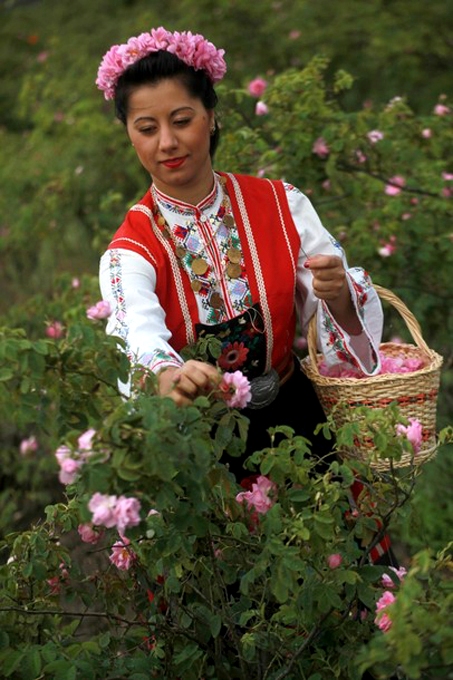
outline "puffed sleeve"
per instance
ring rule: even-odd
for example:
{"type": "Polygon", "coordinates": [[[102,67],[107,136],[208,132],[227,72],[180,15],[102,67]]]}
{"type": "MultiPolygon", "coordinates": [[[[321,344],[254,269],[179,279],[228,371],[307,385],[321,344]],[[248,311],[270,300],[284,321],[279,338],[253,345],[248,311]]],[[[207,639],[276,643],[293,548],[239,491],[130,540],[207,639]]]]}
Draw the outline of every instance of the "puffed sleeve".
{"type": "Polygon", "coordinates": [[[310,319],[317,311],[318,350],[323,353],[327,365],[332,366],[347,363],[368,375],[378,372],[380,368],[379,349],[383,325],[383,314],[380,300],[366,271],[360,267],[349,267],[345,253],[339,242],[326,230],[307,196],[291,185],[285,184],[286,193],[290,210],[301,240],[301,246],[298,259],[297,274],[296,306],[302,334],[306,335],[310,319]],[[316,254],[336,255],[342,259],[347,275],[347,279],[353,303],[363,331],[358,335],[351,335],[341,327],[330,312],[326,302],[318,299],[314,294],[312,286],[312,274],[304,265],[307,259],[316,254]]]}
{"type": "Polygon", "coordinates": [[[180,366],[183,362],[181,358],[173,349],[169,343],[171,335],[165,323],[165,313],[155,292],[156,276],[154,267],[141,255],[126,249],[110,249],[105,252],[100,261],[99,276],[100,287],[103,299],[110,303],[112,311],[107,323],[107,333],[120,338],[125,342],[127,353],[132,365],[141,364],[155,372],[167,366],[180,366]]]}

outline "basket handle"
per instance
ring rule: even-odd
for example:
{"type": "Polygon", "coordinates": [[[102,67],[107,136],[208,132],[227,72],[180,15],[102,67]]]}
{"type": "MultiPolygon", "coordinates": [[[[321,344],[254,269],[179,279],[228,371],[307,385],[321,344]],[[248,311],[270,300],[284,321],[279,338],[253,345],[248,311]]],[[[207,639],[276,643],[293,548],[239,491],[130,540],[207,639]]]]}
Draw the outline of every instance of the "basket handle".
{"type": "MultiPolygon", "coordinates": [[[[388,302],[398,311],[405,322],[408,329],[416,345],[421,349],[430,357],[431,351],[423,338],[420,325],[416,318],[399,297],[389,290],[377,284],[372,284],[378,294],[381,300],[388,302]]],[[[316,312],[309,323],[307,338],[308,351],[310,359],[312,370],[318,373],[317,348],[316,312]]]]}

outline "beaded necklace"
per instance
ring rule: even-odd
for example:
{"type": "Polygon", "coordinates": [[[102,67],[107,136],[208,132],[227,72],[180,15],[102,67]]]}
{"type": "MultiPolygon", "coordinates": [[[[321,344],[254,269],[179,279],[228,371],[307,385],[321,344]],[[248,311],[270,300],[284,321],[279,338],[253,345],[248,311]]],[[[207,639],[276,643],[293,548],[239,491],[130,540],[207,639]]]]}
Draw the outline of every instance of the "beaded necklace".
{"type": "MultiPolygon", "coordinates": [[[[184,268],[184,261],[190,269],[191,287],[195,293],[200,293],[203,287],[203,282],[198,278],[204,276],[208,271],[210,266],[207,250],[213,242],[222,224],[228,229],[228,243],[226,254],[228,260],[224,269],[226,275],[231,279],[238,279],[242,273],[241,263],[243,255],[238,243],[234,245],[232,233],[236,225],[232,212],[230,200],[225,188],[225,181],[223,177],[219,180],[222,186],[223,194],[221,206],[223,210],[223,215],[220,222],[200,251],[194,253],[179,241],[176,238],[166,220],[160,211],[156,199],[154,203],[155,207],[153,214],[154,219],[163,236],[171,242],[180,267],[184,268]]],[[[209,298],[209,305],[214,309],[221,309],[224,303],[220,293],[213,291],[209,298]]]]}

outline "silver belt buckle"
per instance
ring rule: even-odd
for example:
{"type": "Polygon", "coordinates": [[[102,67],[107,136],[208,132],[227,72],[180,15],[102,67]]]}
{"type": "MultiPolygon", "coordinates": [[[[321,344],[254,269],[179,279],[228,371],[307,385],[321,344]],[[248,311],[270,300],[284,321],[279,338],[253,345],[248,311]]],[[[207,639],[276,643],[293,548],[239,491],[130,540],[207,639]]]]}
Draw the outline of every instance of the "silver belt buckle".
{"type": "Polygon", "coordinates": [[[269,405],[274,401],[278,394],[280,387],[279,375],[275,369],[272,369],[267,373],[252,379],[250,383],[252,397],[250,402],[247,404],[247,408],[254,409],[260,409],[269,405]]]}

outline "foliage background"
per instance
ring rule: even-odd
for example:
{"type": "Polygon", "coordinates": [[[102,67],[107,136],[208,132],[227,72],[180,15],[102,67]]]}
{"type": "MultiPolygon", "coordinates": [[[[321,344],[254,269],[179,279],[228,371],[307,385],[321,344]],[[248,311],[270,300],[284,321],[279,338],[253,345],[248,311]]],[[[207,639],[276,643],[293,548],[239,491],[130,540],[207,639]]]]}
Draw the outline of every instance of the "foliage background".
{"type": "MultiPolygon", "coordinates": [[[[113,357],[113,346],[96,335],[98,353],[89,356],[82,348],[93,343],[92,330],[68,337],[57,348],[46,336],[46,327],[56,319],[69,328],[99,296],[96,279],[98,258],[129,205],[143,194],[147,182],[122,129],[93,83],[99,61],[109,46],[156,25],[202,33],[227,50],[228,74],[220,88],[223,140],[216,159],[217,168],[284,177],[309,194],[329,230],[343,240],[351,263],[365,265],[375,280],[400,295],[420,321],[427,343],[445,357],[439,411],[439,425],[451,424],[453,409],[451,282],[452,249],[451,202],[442,173],[452,173],[453,117],[432,114],[437,103],[450,106],[453,45],[452,0],[384,0],[329,2],[306,0],[251,3],[247,0],[168,0],[165,4],[142,0],[97,0],[18,2],[7,0],[0,4],[0,238],[0,325],[7,329],[0,359],[1,473],[0,530],[5,533],[29,526],[47,502],[61,499],[52,452],[68,430],[86,427],[99,413],[95,395],[79,394],[76,371],[65,395],[58,392],[74,365],[86,364],[96,378],[111,379],[102,373],[102,357],[113,357]],[[271,114],[255,117],[255,101],[246,92],[247,83],[258,75],[271,82],[265,98],[271,114]],[[36,396],[28,386],[42,374],[44,361],[56,368],[47,400],[36,396]],[[397,197],[387,197],[384,188],[389,177],[403,174],[408,184],[397,197]],[[39,440],[38,452],[23,458],[18,453],[21,440],[34,434],[39,440]],[[321,158],[312,152],[313,142],[322,136],[330,147],[329,157],[321,158]],[[393,257],[381,258],[377,251],[395,235],[398,245],[393,257]],[[373,146],[366,142],[366,131],[384,129],[385,139],[373,146]],[[19,378],[11,389],[11,369],[19,378]],[[421,136],[426,128],[433,132],[429,140],[421,136]],[[368,158],[362,163],[358,151],[368,158]]],[[[451,536],[453,466],[446,446],[435,461],[425,466],[410,509],[395,529],[402,556],[428,546],[439,550],[451,536]]],[[[387,335],[406,333],[398,318],[388,309],[387,335]]]]}

